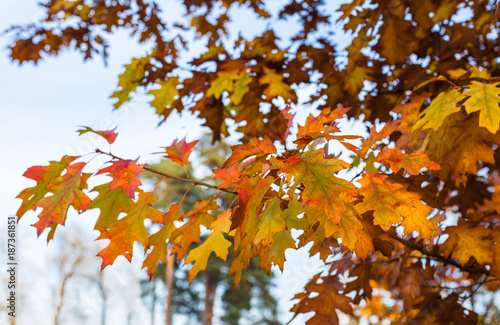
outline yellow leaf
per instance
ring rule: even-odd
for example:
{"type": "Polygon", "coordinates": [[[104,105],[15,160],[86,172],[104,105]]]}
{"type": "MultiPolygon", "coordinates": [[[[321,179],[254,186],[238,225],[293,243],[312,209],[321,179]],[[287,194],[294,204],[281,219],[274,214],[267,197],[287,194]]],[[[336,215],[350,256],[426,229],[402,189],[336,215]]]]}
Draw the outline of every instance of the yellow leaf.
{"type": "Polygon", "coordinates": [[[147,93],[155,97],[150,104],[155,108],[158,115],[162,115],[165,109],[170,109],[176,99],[178,98],[179,94],[177,87],[179,85],[179,81],[177,77],[171,77],[166,80],[160,82],[159,85],[162,87],[158,89],[152,89],[147,93]]]}
{"type": "Polygon", "coordinates": [[[251,76],[247,73],[245,72],[241,75],[240,75],[234,85],[234,90],[230,97],[231,100],[234,105],[239,105],[244,95],[249,91],[249,87],[247,86],[252,80],[251,76]]]}
{"type": "Polygon", "coordinates": [[[209,228],[214,230],[201,245],[191,250],[185,260],[185,264],[194,263],[189,272],[189,281],[192,282],[198,272],[206,269],[208,259],[212,252],[213,252],[220,258],[225,261],[227,260],[228,250],[231,245],[231,242],[224,238],[224,233],[228,233],[231,223],[230,216],[231,218],[231,210],[227,210],[219,215],[217,219],[210,224],[209,228]]]}
{"type": "Polygon", "coordinates": [[[239,79],[239,69],[227,71],[219,71],[217,74],[217,78],[211,82],[210,86],[207,91],[206,96],[213,96],[217,99],[219,99],[224,91],[232,92],[234,88],[234,81],[239,79]]]}
{"type": "Polygon", "coordinates": [[[430,239],[434,229],[432,223],[426,218],[431,209],[430,207],[423,204],[420,200],[419,194],[413,192],[407,191],[403,185],[398,183],[391,183],[387,180],[387,175],[383,175],[376,173],[369,173],[364,175],[359,182],[362,186],[359,190],[360,194],[364,196],[363,201],[355,206],[357,210],[361,214],[367,211],[373,211],[374,221],[374,225],[378,225],[383,229],[387,231],[392,225],[401,223],[404,228],[406,235],[416,230],[422,238],[430,239]]]}
{"type": "Polygon", "coordinates": [[[423,130],[431,128],[436,131],[441,125],[447,116],[460,110],[460,107],[457,106],[458,101],[460,101],[462,97],[461,93],[459,92],[457,88],[452,88],[451,90],[440,93],[423,112],[419,116],[419,120],[415,124],[412,129],[412,132],[420,128],[423,130]]]}
{"type": "Polygon", "coordinates": [[[259,218],[257,226],[257,232],[254,238],[254,244],[261,242],[264,246],[272,243],[274,234],[285,229],[286,225],[285,221],[281,215],[280,200],[276,196],[272,199],[267,201],[261,217],[259,218]]]}
{"type": "Polygon", "coordinates": [[[263,91],[267,99],[271,99],[280,96],[286,101],[296,101],[297,99],[295,92],[287,83],[283,82],[284,77],[280,74],[276,73],[276,71],[263,66],[264,75],[259,79],[259,84],[268,84],[267,88],[263,91]]]}
{"type": "Polygon", "coordinates": [[[285,256],[285,250],[289,248],[296,248],[295,241],[291,235],[289,230],[282,230],[274,235],[274,239],[269,254],[269,258],[270,262],[274,262],[281,270],[283,270],[283,266],[286,259],[285,256]]]}
{"type": "Polygon", "coordinates": [[[133,58],[131,63],[125,66],[125,72],[119,76],[119,80],[118,85],[121,89],[115,91],[110,97],[113,98],[117,98],[118,100],[114,105],[115,109],[117,109],[125,102],[130,100],[130,92],[133,92],[141,83],[145,75],[145,66],[150,61],[151,55],[141,58],[133,58]]]}
{"type": "Polygon", "coordinates": [[[372,71],[368,68],[359,66],[355,66],[355,68],[347,75],[346,81],[344,85],[344,89],[348,91],[352,95],[356,97],[359,91],[363,86],[363,82],[366,80],[371,79],[368,73],[372,71]]]}
{"type": "Polygon", "coordinates": [[[500,109],[499,105],[500,101],[500,88],[497,87],[500,83],[492,84],[488,84],[472,80],[468,91],[464,92],[463,97],[471,96],[465,101],[464,105],[468,114],[476,111],[480,111],[479,120],[479,125],[487,129],[494,134],[498,131],[500,123],[500,109]]]}
{"type": "Polygon", "coordinates": [[[448,227],[445,233],[449,234],[447,241],[442,245],[441,249],[445,256],[453,255],[451,256],[458,258],[460,264],[465,265],[471,257],[474,257],[478,263],[484,264],[493,263],[493,254],[492,249],[493,243],[488,237],[492,234],[490,230],[480,226],[469,228],[469,224],[463,223],[456,226],[448,227]]]}

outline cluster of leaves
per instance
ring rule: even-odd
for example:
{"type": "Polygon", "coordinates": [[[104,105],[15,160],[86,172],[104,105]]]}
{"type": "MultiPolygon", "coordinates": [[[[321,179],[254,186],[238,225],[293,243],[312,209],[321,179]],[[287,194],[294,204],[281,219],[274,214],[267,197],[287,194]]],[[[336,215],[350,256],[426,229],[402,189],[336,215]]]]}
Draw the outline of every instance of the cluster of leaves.
{"type": "MultiPolygon", "coordinates": [[[[95,53],[106,54],[105,35],[117,28],[129,29],[143,41],[154,42],[154,51],[127,64],[119,78],[115,109],[131,99],[130,94],[143,86],[154,98],[150,103],[164,121],[172,111],[191,110],[211,129],[215,141],[228,134],[228,122],[235,123],[243,137],[223,166],[212,171],[219,184],[210,184],[190,178],[167,177],[233,194],[235,200],[220,213],[217,193],[198,202],[193,209],[183,212],[178,201],[164,214],[152,206],[157,196],[140,188],[139,174],[145,170],[163,174],[135,161],[110,155],[109,165],[93,173],[110,175],[111,181],[91,189],[99,194],[93,201],[86,195],[86,183],[91,174],[83,173],[86,163],[79,157],[65,157],[47,166],[32,166],[24,175],[38,182],[36,186],[22,191],[19,218],[31,209],[42,208],[34,225],[40,235],[48,227],[50,241],[58,225],[64,224],[70,204],[79,212],[94,208],[101,209],[96,228],[109,243],[100,253],[105,268],[121,255],[131,260],[133,244],[138,241],[147,251],[143,266],[152,274],[159,260],[165,262],[168,241],[180,262],[191,263],[190,280],[206,267],[211,253],[226,261],[230,246],[234,249],[229,274],[234,274],[236,285],[252,257],[259,256],[259,267],[269,272],[273,264],[283,269],[286,250],[309,246],[310,255],[319,254],[329,268],[313,278],[296,298],[295,314],[316,312],[307,324],[336,323],[338,310],[353,317],[369,314],[396,322],[449,323],[476,323],[476,315],[462,304],[478,290],[495,291],[500,283],[500,200],[499,153],[500,100],[498,58],[499,10],[493,0],[450,1],[357,0],[343,5],[333,14],[323,0],[292,1],[272,15],[261,0],[238,1],[184,0],[185,16],[179,21],[165,24],[156,1],[129,0],[117,1],[52,0],[46,4],[47,20],[38,24],[13,27],[15,41],[11,47],[13,60],[38,62],[43,53],[58,54],[61,48],[73,45],[89,58],[95,53]],[[232,38],[227,29],[234,11],[244,6],[270,27],[254,39],[232,38]],[[296,133],[290,132],[298,99],[298,85],[310,85],[315,91],[309,101],[319,107],[319,115],[309,117],[296,133]],[[302,28],[285,46],[279,46],[273,23],[291,18],[300,19],[302,28]],[[338,121],[345,116],[364,122],[370,132],[367,138],[339,133],[338,121]],[[185,34],[192,31],[206,46],[200,56],[183,65],[182,57],[191,44],[185,34]],[[341,51],[328,34],[337,25],[353,37],[349,46],[341,51]],[[328,149],[337,142],[352,156],[344,158],[328,149]],[[188,247],[200,241],[201,228],[212,231],[205,241],[194,249],[188,247]],[[351,169],[362,170],[349,182],[339,174],[351,169]],[[150,234],[144,221],[160,225],[159,231],[150,234]],[[293,109],[282,107],[288,102],[293,109]]],[[[196,143],[178,139],[164,150],[164,157],[185,166],[196,143]]],[[[97,132],[113,143],[115,132],[84,129],[79,132],[97,132]]]]}
{"type": "MultiPolygon", "coordinates": [[[[232,254],[230,249],[227,261],[223,261],[216,257],[210,256],[205,269],[194,278],[191,287],[189,282],[186,268],[180,268],[180,263],[174,263],[174,269],[172,291],[172,304],[173,314],[180,314],[195,320],[195,324],[211,318],[213,314],[213,302],[216,291],[223,291],[220,295],[220,303],[224,312],[220,317],[220,323],[228,325],[237,325],[242,318],[255,324],[280,325],[277,319],[278,309],[277,302],[270,292],[273,287],[274,273],[268,274],[264,271],[259,269],[257,259],[252,259],[244,272],[238,288],[233,285],[233,279],[227,275],[232,254]],[[204,298],[200,291],[200,287],[204,288],[204,298]],[[258,315],[253,315],[252,311],[258,310],[258,315]]],[[[211,191],[213,196],[216,190],[199,187],[190,188],[189,183],[168,179],[162,181],[154,191],[159,197],[154,206],[161,210],[169,208],[173,203],[182,201],[181,209],[188,210],[195,208],[197,201],[201,200],[211,191]]],[[[213,166],[219,166],[226,160],[230,153],[230,147],[223,141],[211,146],[206,137],[201,139],[202,148],[198,150],[199,158],[204,165],[213,166]]],[[[168,159],[164,159],[158,163],[149,165],[150,168],[181,177],[193,174],[193,166],[189,163],[184,167],[168,159]]],[[[165,264],[159,264],[149,281],[145,280],[141,283],[145,294],[154,296],[155,281],[159,279],[166,283],[166,268],[165,264]]],[[[220,209],[227,209],[234,196],[228,193],[218,193],[220,209]]],[[[143,180],[155,183],[161,180],[162,176],[151,172],[140,174],[143,180]]],[[[201,243],[206,239],[206,235],[201,234],[201,243]]],[[[195,248],[199,244],[193,244],[190,250],[195,248]]]]}

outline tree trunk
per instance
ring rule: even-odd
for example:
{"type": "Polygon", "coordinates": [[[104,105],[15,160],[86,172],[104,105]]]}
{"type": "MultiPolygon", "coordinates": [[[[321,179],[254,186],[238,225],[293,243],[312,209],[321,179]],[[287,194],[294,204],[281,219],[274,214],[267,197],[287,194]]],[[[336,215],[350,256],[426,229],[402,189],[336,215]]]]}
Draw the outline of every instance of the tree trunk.
{"type": "Polygon", "coordinates": [[[153,273],[152,284],[152,296],[151,315],[151,325],[154,325],[155,323],[155,314],[156,298],[156,285],[157,277],[156,273],[153,273]]]}
{"type": "Polygon", "coordinates": [[[172,290],[174,278],[174,268],[175,258],[174,254],[171,254],[172,249],[169,245],[167,252],[167,262],[165,270],[165,279],[167,295],[166,296],[166,304],[165,325],[172,325],[172,290]]]}
{"type": "Polygon", "coordinates": [[[218,276],[218,271],[213,272],[205,272],[205,308],[203,313],[202,324],[205,325],[212,325],[213,312],[218,276]]]}
{"type": "Polygon", "coordinates": [[[62,308],[63,307],[65,290],[66,283],[68,280],[73,274],[72,272],[69,273],[64,275],[61,285],[59,296],[59,302],[56,308],[56,313],[54,319],[54,323],[55,325],[59,325],[60,321],[60,317],[62,308]]]}

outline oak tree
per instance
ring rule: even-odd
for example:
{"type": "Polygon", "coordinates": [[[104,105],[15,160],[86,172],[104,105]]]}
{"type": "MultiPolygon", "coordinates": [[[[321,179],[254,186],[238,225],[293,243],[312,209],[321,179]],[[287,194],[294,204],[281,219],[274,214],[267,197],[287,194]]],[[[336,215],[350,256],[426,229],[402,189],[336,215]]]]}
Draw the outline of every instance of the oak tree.
{"type": "MultiPolygon", "coordinates": [[[[319,255],[326,265],[296,296],[295,314],[315,312],[307,324],[337,324],[339,312],[354,318],[369,315],[395,323],[476,324],[478,315],[465,302],[478,291],[495,292],[500,284],[500,177],[499,173],[500,135],[499,6],[492,0],[356,0],[337,6],[324,0],[292,0],[277,9],[276,2],[256,0],[179,0],[185,14],[175,18],[163,14],[170,3],[154,0],[52,0],[44,2],[45,18],[32,24],[11,27],[11,60],[36,63],[69,47],[81,52],[85,59],[107,55],[109,35],[117,30],[129,31],[140,42],[154,43],[153,51],[126,64],[113,97],[118,110],[138,90],[146,90],[162,123],[174,112],[191,111],[211,130],[214,142],[234,132],[242,136],[223,166],[212,171],[218,184],[165,174],[129,158],[96,149],[95,154],[109,156],[109,165],[96,171],[87,167],[87,157],[66,156],[47,165],[30,167],[24,175],[37,183],[19,194],[22,203],[17,214],[20,219],[29,209],[38,211],[37,233],[48,231],[49,241],[59,225],[64,225],[70,205],[80,213],[92,208],[101,210],[95,227],[109,243],[100,253],[103,269],[120,256],[131,259],[136,241],[144,247],[146,254],[143,266],[153,275],[158,261],[166,262],[168,242],[180,262],[191,264],[190,279],[206,268],[211,253],[226,261],[231,246],[233,255],[229,271],[237,284],[252,257],[259,256],[259,267],[269,272],[274,264],[283,270],[286,250],[308,246],[311,255],[319,255]],[[138,176],[146,170],[165,177],[231,194],[234,199],[229,207],[218,214],[218,193],[205,198],[189,211],[181,211],[176,201],[165,214],[154,208],[155,191],[144,191],[138,176]],[[241,11],[266,27],[255,38],[235,34],[232,29],[241,11]],[[343,133],[338,123],[345,118],[365,124],[369,135],[343,133]],[[318,109],[294,130],[294,116],[307,104],[318,109]],[[298,20],[298,33],[289,37],[280,35],[280,24],[298,20]],[[111,181],[88,190],[86,180],[102,173],[112,177],[111,181]],[[211,230],[205,242],[190,251],[191,244],[199,242],[201,229],[211,230]],[[339,29],[349,36],[348,47],[336,42],[339,29]],[[144,222],[159,224],[159,230],[150,234],[144,222]],[[305,88],[312,92],[306,102],[300,99],[305,88]],[[194,59],[188,54],[194,44],[199,51],[194,59]]],[[[185,167],[196,143],[178,139],[161,150],[163,156],[185,167]]],[[[78,132],[94,132],[114,143],[116,132],[86,127],[78,132]]]]}

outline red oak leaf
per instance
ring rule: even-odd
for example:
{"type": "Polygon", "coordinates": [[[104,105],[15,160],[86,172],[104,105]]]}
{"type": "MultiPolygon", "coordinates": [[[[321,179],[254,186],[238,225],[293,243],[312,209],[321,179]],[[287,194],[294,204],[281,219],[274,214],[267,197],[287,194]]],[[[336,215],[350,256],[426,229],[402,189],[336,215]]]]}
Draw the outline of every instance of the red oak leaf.
{"type": "Polygon", "coordinates": [[[112,165],[108,167],[102,169],[97,172],[97,174],[109,173],[112,175],[113,179],[110,184],[110,189],[112,190],[119,187],[123,188],[129,198],[133,198],[135,193],[136,188],[141,184],[139,179],[139,175],[145,165],[138,165],[136,160],[119,160],[117,161],[111,161],[112,165]]]}
{"type": "Polygon", "coordinates": [[[65,156],[59,161],[51,161],[48,166],[32,166],[22,175],[28,178],[35,180],[38,184],[36,186],[29,188],[23,190],[17,197],[23,200],[22,203],[16,214],[20,219],[28,210],[35,209],[35,204],[48,193],[47,187],[50,182],[59,176],[68,165],[79,157],[73,156],[65,156]]]}
{"type": "Polygon", "coordinates": [[[217,179],[223,180],[223,182],[218,186],[221,188],[226,188],[230,186],[235,185],[239,182],[240,178],[240,173],[239,169],[237,165],[233,165],[227,169],[223,169],[219,168],[214,170],[214,174],[215,174],[214,178],[217,179]]]}
{"type": "Polygon", "coordinates": [[[173,161],[183,166],[185,166],[187,163],[190,155],[198,141],[194,141],[189,143],[185,141],[185,138],[181,140],[175,139],[171,145],[165,148],[165,153],[168,154],[164,157],[173,161]]]}
{"type": "Polygon", "coordinates": [[[38,236],[49,226],[53,224],[59,224],[64,225],[69,207],[71,205],[80,212],[86,210],[91,201],[89,197],[81,191],[86,188],[86,181],[91,174],[82,174],[82,170],[87,164],[82,162],[67,166],[65,174],[54,179],[47,185],[47,189],[54,194],[42,199],[34,206],[44,208],[38,217],[39,221],[32,225],[36,227],[38,236]]]}
{"type": "Polygon", "coordinates": [[[97,239],[109,239],[110,243],[98,254],[102,259],[102,269],[113,263],[118,256],[123,255],[130,261],[132,257],[133,249],[133,245],[135,241],[139,242],[145,247],[149,247],[149,234],[145,226],[144,222],[147,218],[154,222],[159,223],[163,221],[162,213],[152,206],[152,202],[156,200],[156,195],[151,192],[143,192],[139,189],[139,199],[130,207],[126,216],[120,219],[110,228],[101,234],[97,239]]]}
{"type": "Polygon", "coordinates": [[[264,137],[262,140],[257,138],[251,138],[247,144],[241,145],[236,145],[232,147],[232,154],[224,164],[224,169],[247,158],[253,156],[264,156],[268,154],[276,153],[276,148],[272,142],[268,137],[264,137]]]}
{"type": "Polygon", "coordinates": [[[101,131],[96,131],[89,127],[86,127],[82,126],[83,129],[77,130],[80,136],[81,135],[88,132],[91,132],[101,136],[105,138],[110,144],[114,143],[115,140],[118,134],[115,132],[116,128],[112,129],[113,130],[101,131]]]}

